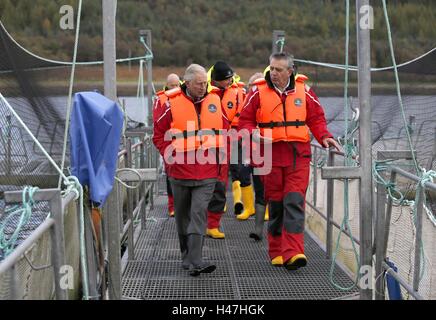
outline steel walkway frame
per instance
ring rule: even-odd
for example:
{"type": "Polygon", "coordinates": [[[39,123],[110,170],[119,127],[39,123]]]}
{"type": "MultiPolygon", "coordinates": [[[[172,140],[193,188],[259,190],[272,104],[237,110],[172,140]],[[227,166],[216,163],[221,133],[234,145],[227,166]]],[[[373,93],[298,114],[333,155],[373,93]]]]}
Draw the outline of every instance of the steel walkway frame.
{"type": "MultiPolygon", "coordinates": [[[[215,262],[218,268],[214,273],[191,278],[181,267],[180,253],[174,219],[168,216],[166,205],[167,197],[161,193],[155,200],[154,210],[149,213],[146,229],[140,231],[135,250],[136,259],[126,261],[122,279],[122,299],[159,300],[291,300],[298,299],[311,300],[348,299],[358,293],[358,288],[348,291],[342,291],[335,288],[329,280],[331,261],[325,258],[325,252],[311,234],[305,233],[305,248],[309,263],[306,267],[296,271],[289,271],[284,268],[275,267],[270,264],[267,252],[267,239],[257,242],[247,236],[254,228],[254,218],[239,222],[235,217],[230,204],[222,220],[221,229],[227,234],[225,239],[206,239],[202,255],[206,260],[215,262]]],[[[334,281],[344,287],[350,286],[353,281],[341,265],[335,267],[334,281]]],[[[231,194],[228,194],[229,203],[231,203],[231,194]]],[[[264,231],[266,237],[266,223],[264,231]]]]}

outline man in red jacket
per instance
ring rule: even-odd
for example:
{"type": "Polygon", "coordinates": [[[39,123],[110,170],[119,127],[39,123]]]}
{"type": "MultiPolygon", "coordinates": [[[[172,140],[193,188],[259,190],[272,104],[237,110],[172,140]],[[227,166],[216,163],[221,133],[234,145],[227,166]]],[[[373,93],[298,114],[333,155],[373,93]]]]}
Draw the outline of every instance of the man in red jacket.
{"type": "Polygon", "coordinates": [[[308,187],[311,153],[309,129],[320,144],[326,148],[333,146],[340,150],[339,146],[327,128],[324,112],[313,90],[303,82],[308,78],[294,73],[293,57],[286,53],[277,53],[270,56],[270,70],[265,74],[265,78],[257,80],[252,91],[248,93],[240,118],[238,130],[247,129],[252,132],[253,140],[258,140],[261,146],[266,143],[271,144],[272,155],[264,155],[266,161],[270,161],[272,168],[270,172],[263,176],[265,195],[265,200],[268,201],[270,218],[268,226],[268,234],[269,254],[272,264],[276,266],[284,265],[288,270],[294,270],[307,265],[307,259],[304,253],[305,194],[308,187]]]}
{"type": "Polygon", "coordinates": [[[185,82],[181,87],[164,92],[168,99],[164,107],[158,106],[158,110],[162,110],[155,123],[153,141],[168,165],[168,173],[173,191],[176,223],[182,257],[182,267],[188,271],[191,276],[197,276],[201,273],[209,273],[217,269],[215,265],[202,261],[202,251],[204,236],[206,231],[207,207],[212,195],[221,167],[219,159],[227,156],[220,151],[225,151],[223,130],[228,129],[228,121],[221,107],[221,102],[220,98],[214,89],[207,93],[207,75],[205,70],[201,65],[192,64],[186,69],[184,77],[185,82]]]}

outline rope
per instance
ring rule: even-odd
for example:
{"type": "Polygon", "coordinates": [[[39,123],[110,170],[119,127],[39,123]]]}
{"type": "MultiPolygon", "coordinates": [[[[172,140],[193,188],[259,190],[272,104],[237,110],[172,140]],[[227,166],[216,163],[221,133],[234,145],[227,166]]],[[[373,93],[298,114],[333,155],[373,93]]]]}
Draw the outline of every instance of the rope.
{"type": "MultiPolygon", "coordinates": [[[[72,190],[73,186],[77,188],[76,195],[79,194],[80,204],[80,211],[81,237],[81,241],[83,245],[84,241],[83,203],[83,189],[75,176],[66,177],[65,175],[41,144],[36,138],[20,117],[15,111],[13,107],[9,103],[0,92],[0,98],[5,104],[8,108],[10,112],[14,115],[16,119],[24,129],[55,169],[62,177],[67,188],[67,190],[72,190]]],[[[84,299],[88,301],[88,283],[86,263],[85,250],[84,246],[82,246],[81,258],[83,271],[82,269],[83,293],[84,299]]]]}
{"type": "Polygon", "coordinates": [[[396,188],[396,184],[386,180],[380,173],[387,170],[389,165],[394,161],[389,159],[387,160],[378,160],[373,162],[373,175],[374,181],[378,184],[384,185],[389,196],[393,201],[394,204],[400,206],[407,202],[409,200],[405,200],[405,197],[400,190],[396,188]]]}
{"type": "MultiPolygon", "coordinates": [[[[72,68],[70,76],[69,91],[67,105],[66,125],[65,126],[64,139],[62,156],[61,165],[61,171],[63,172],[65,160],[68,137],[69,123],[71,114],[72,94],[74,81],[77,53],[79,38],[80,30],[81,14],[82,4],[82,0],[79,0],[76,26],[75,42],[74,46],[73,57],[72,68]]],[[[61,177],[59,177],[58,188],[62,187],[61,186],[61,177]]]]}
{"type": "Polygon", "coordinates": [[[285,40],[284,38],[281,38],[277,40],[276,43],[277,44],[281,45],[280,46],[279,49],[279,53],[283,52],[283,51],[285,40]]]}
{"type": "MultiPolygon", "coordinates": [[[[422,188],[425,188],[425,184],[429,182],[433,183],[433,181],[436,177],[436,171],[421,169],[422,172],[420,180],[416,186],[415,200],[406,200],[401,191],[397,189],[395,184],[385,180],[381,175],[380,172],[385,171],[393,160],[384,160],[382,161],[375,161],[373,165],[373,172],[374,180],[378,183],[384,185],[390,198],[392,199],[394,203],[400,206],[404,205],[408,205],[412,211],[413,226],[416,226],[417,216],[417,208],[416,204],[420,201],[419,196],[422,188]],[[394,195],[398,195],[398,197],[394,195]]],[[[421,253],[420,268],[420,279],[422,279],[424,275],[426,265],[425,262],[425,256],[426,256],[422,240],[418,247],[421,253]]],[[[423,207],[427,216],[434,226],[436,227],[436,220],[432,213],[425,204],[426,202],[426,196],[424,191],[423,194],[424,197],[423,202],[423,207]]]]}
{"type": "Polygon", "coordinates": [[[151,50],[147,45],[145,41],[143,36],[140,37],[140,42],[143,44],[146,49],[146,51],[149,53],[144,56],[145,58],[145,60],[152,60],[154,58],[153,54],[151,50]]]}
{"type": "MultiPolygon", "coordinates": [[[[340,239],[342,234],[345,230],[349,231],[353,249],[357,264],[359,267],[359,258],[351,232],[351,228],[349,222],[349,179],[344,179],[344,215],[336,242],[336,247],[334,252],[330,270],[330,281],[334,287],[340,290],[345,291],[353,289],[357,284],[359,277],[359,273],[357,273],[356,278],[352,285],[348,287],[343,287],[336,283],[333,278],[334,269],[336,264],[336,259],[339,249],[340,239]]],[[[345,138],[344,145],[346,146],[345,150],[345,157],[344,159],[346,167],[352,165],[352,160],[353,146],[350,146],[349,142],[348,131],[348,79],[349,47],[349,35],[350,13],[350,7],[349,0],[346,0],[346,19],[345,52],[345,64],[344,95],[345,138]]]]}
{"type": "Polygon", "coordinates": [[[67,186],[65,193],[66,194],[69,192],[75,192],[76,194],[75,200],[79,199],[79,212],[80,234],[80,245],[82,274],[83,296],[83,300],[90,300],[89,294],[88,275],[87,268],[86,255],[85,234],[84,217],[83,188],[79,181],[77,177],[73,176],[69,176],[66,184],[67,186]]]}
{"type": "Polygon", "coordinates": [[[115,175],[115,180],[117,180],[120,184],[129,189],[135,189],[139,187],[141,183],[141,177],[140,173],[136,170],[132,168],[124,168],[116,170],[116,174],[120,172],[126,171],[130,171],[134,173],[138,176],[138,181],[136,185],[132,186],[129,185],[125,183],[120,179],[116,176],[115,175]]]}
{"type": "Polygon", "coordinates": [[[396,88],[400,106],[400,108],[404,124],[407,136],[408,143],[412,152],[412,158],[415,165],[415,169],[417,174],[419,174],[419,166],[417,162],[415,154],[413,151],[413,147],[409,129],[404,109],[403,104],[400,88],[400,84],[398,72],[398,68],[396,62],[393,45],[392,36],[388,14],[386,4],[386,0],[382,0],[383,5],[383,9],[386,22],[388,37],[391,56],[393,64],[396,84],[396,88]]]}
{"type": "MultiPolygon", "coordinates": [[[[434,179],[436,179],[436,171],[432,170],[428,170],[428,171],[424,168],[422,168],[422,175],[419,184],[421,188],[425,188],[425,184],[428,182],[433,183],[434,179]]],[[[424,197],[423,202],[424,203],[423,207],[425,211],[427,216],[434,226],[436,227],[436,219],[429,208],[425,205],[427,200],[426,199],[426,195],[424,191],[423,193],[424,197]]],[[[415,201],[416,201],[417,204],[417,198],[415,201]]]]}
{"type": "MultiPolygon", "coordinates": [[[[86,250],[85,241],[83,199],[83,188],[77,178],[77,177],[72,176],[67,179],[70,183],[67,188],[68,191],[72,190],[73,188],[78,191],[79,195],[76,194],[75,200],[79,199],[79,205],[80,241],[80,245],[82,273],[83,297],[84,300],[89,300],[88,276],[87,269],[87,264],[85,254],[86,250]]],[[[71,113],[72,95],[74,80],[77,55],[78,41],[79,43],[80,26],[81,16],[82,0],[79,0],[78,12],[77,16],[75,41],[71,74],[70,78],[68,102],[67,103],[67,113],[65,129],[63,150],[61,166],[61,171],[63,171],[65,159],[68,136],[69,125],[71,113]]],[[[61,188],[61,179],[59,179],[58,188],[61,188]]]]}
{"type": "MultiPolygon", "coordinates": [[[[67,61],[63,61],[44,58],[30,51],[19,44],[5,28],[0,20],[0,24],[4,30],[6,34],[10,39],[16,45],[22,50],[33,57],[48,63],[56,64],[60,66],[69,66],[73,64],[67,61]]],[[[345,65],[340,64],[328,63],[310,60],[300,59],[295,58],[294,61],[302,63],[343,70],[345,70],[345,65]]],[[[400,64],[396,67],[403,67],[413,63],[419,60],[436,51],[436,47],[435,47],[415,58],[400,64]]],[[[153,55],[146,55],[142,56],[134,57],[115,59],[117,63],[121,63],[125,62],[141,60],[151,60],[153,57],[153,55]]],[[[98,61],[86,61],[76,62],[77,65],[97,65],[102,64],[105,62],[100,60],[98,61]]],[[[386,66],[388,67],[370,68],[371,72],[376,72],[392,70],[394,69],[394,66],[386,66]]],[[[349,71],[357,72],[359,67],[351,65],[349,67],[349,71]]],[[[35,68],[34,70],[44,69],[50,67],[35,68]]],[[[11,71],[0,71],[0,73],[5,73],[11,71]]]]}
{"type": "MultiPolygon", "coordinates": [[[[324,67],[345,70],[346,66],[341,64],[327,63],[317,61],[300,59],[295,58],[294,61],[305,64],[309,64],[324,67]]],[[[436,47],[434,48],[433,48],[427,52],[413,59],[397,65],[398,68],[404,67],[417,61],[436,51],[436,47]]],[[[371,73],[372,72],[378,72],[385,71],[394,70],[395,66],[387,66],[389,67],[370,68],[371,73]]],[[[350,65],[349,67],[349,71],[357,72],[359,67],[350,65]]]]}
{"type": "MultiPolygon", "coordinates": [[[[143,71],[144,67],[144,60],[140,60],[139,73],[138,78],[137,95],[137,99],[140,99],[141,103],[141,107],[144,111],[146,110],[145,101],[144,82],[144,75],[143,71]]],[[[144,123],[147,124],[147,115],[145,115],[144,123]]]]}
{"type": "MultiPolygon", "coordinates": [[[[72,66],[73,64],[72,62],[63,61],[55,60],[44,58],[38,55],[33,53],[22,46],[10,35],[0,20],[0,25],[4,30],[6,34],[15,45],[16,45],[22,50],[26,53],[33,57],[45,62],[53,64],[56,64],[60,66],[72,66]]],[[[116,59],[116,62],[119,63],[131,61],[141,60],[142,59],[149,60],[153,58],[153,56],[151,55],[143,55],[145,56],[132,57],[128,58],[116,59]]],[[[101,60],[97,61],[77,62],[74,64],[84,66],[87,65],[95,65],[104,64],[104,60],[101,60]]],[[[6,71],[2,71],[1,73],[5,72],[6,71]]]]}
{"type": "Polygon", "coordinates": [[[22,192],[22,205],[19,209],[17,205],[9,209],[5,210],[6,217],[0,225],[0,251],[5,258],[14,251],[18,237],[23,227],[27,225],[32,215],[32,209],[35,203],[33,197],[34,193],[40,188],[34,187],[30,187],[26,186],[22,192]],[[18,224],[15,225],[14,230],[11,236],[7,239],[5,232],[6,227],[10,224],[14,225],[13,221],[16,216],[20,216],[18,224]]]}

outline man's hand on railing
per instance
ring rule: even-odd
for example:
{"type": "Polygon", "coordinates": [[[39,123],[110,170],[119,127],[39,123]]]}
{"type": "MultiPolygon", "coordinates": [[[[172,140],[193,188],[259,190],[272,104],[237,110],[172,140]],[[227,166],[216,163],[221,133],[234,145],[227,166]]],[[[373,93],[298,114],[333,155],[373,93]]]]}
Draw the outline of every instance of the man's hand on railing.
{"type": "Polygon", "coordinates": [[[323,145],[325,148],[334,147],[338,152],[342,152],[343,154],[343,151],[340,146],[338,142],[335,139],[331,138],[325,138],[323,141],[323,145]]]}

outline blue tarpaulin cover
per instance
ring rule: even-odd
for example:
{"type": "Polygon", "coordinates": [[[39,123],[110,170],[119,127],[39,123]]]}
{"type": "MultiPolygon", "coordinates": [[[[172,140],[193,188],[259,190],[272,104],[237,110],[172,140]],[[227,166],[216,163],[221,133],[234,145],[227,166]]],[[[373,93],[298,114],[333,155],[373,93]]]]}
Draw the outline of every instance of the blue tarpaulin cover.
{"type": "Polygon", "coordinates": [[[70,126],[71,169],[73,175],[77,177],[82,185],[89,187],[91,200],[101,206],[105,201],[112,189],[117,167],[117,155],[118,155],[123,123],[123,116],[121,111],[115,102],[96,92],[80,92],[75,94],[70,126]]]}
{"type": "MultiPolygon", "coordinates": [[[[400,285],[398,281],[392,276],[388,273],[386,276],[387,287],[390,300],[402,300],[402,297],[400,285]]],[[[390,268],[392,268],[397,274],[398,270],[394,263],[390,261],[386,261],[390,268]]]]}

